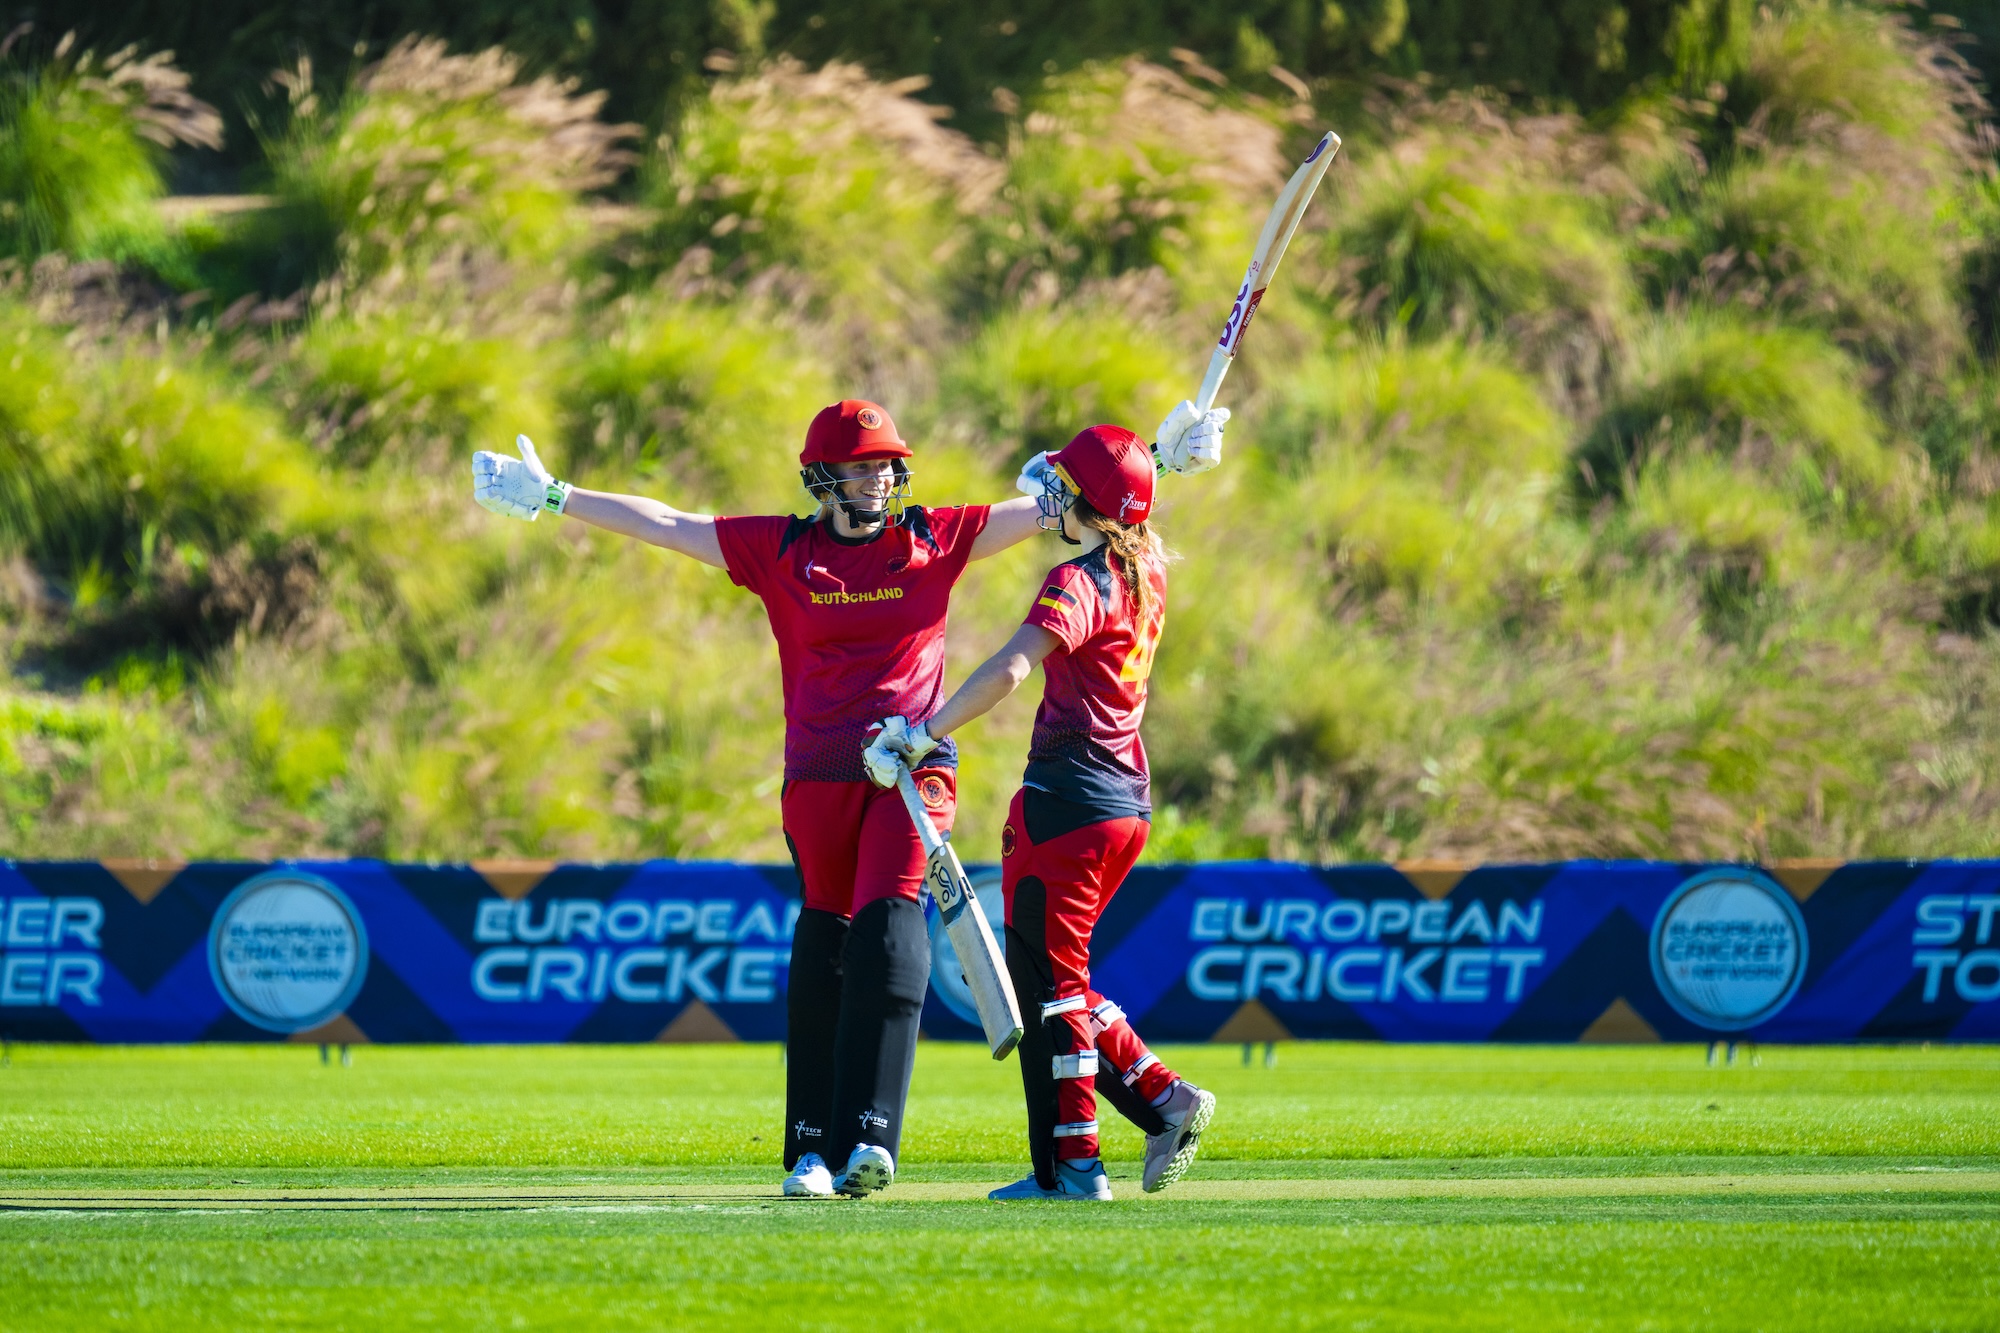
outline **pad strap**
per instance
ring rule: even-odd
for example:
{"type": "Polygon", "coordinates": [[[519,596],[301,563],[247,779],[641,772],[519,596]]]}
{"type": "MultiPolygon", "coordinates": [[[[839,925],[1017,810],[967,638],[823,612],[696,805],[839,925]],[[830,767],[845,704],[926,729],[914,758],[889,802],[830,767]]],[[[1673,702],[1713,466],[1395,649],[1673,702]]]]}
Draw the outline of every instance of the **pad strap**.
{"type": "Polygon", "coordinates": [[[1122,1081],[1126,1086],[1130,1087],[1135,1085],[1142,1072],[1150,1066],[1158,1063],[1158,1059],[1155,1055],[1148,1051],[1137,1060],[1123,1077],[1122,1081]]]}
{"type": "Polygon", "coordinates": [[[1041,1016],[1044,1022],[1062,1014],[1084,1010],[1088,1007],[1086,996],[1076,995],[1048,1002],[1041,1005],[1041,1016]]]}
{"type": "Polygon", "coordinates": [[[1101,1027],[1107,1029],[1126,1018],[1125,1012],[1113,1001],[1107,999],[1102,1001],[1091,1010],[1093,1017],[1101,1027]]]}
{"type": "Polygon", "coordinates": [[[1076,1122],[1056,1125],[1052,1135],[1057,1138],[1084,1137],[1095,1136],[1099,1130],[1099,1122],[1094,1119],[1086,1122],[1076,1122]]]}
{"type": "Polygon", "coordinates": [[[1099,1069],[1099,1053],[1094,1049],[1066,1055],[1052,1056],[1052,1076],[1057,1079],[1095,1078],[1099,1069]]]}

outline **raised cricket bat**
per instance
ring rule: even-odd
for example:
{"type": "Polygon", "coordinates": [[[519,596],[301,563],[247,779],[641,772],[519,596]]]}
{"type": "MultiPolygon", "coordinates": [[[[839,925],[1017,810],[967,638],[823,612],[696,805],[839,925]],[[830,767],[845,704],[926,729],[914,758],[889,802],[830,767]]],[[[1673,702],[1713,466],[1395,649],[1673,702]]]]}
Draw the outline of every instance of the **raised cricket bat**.
{"type": "Polygon", "coordinates": [[[1005,967],[1004,957],[954,850],[935,829],[907,766],[900,766],[896,784],[926,853],[926,887],[934,898],[972,994],[993,1058],[998,1062],[1012,1052],[1024,1033],[1021,1016],[1005,967]]]}
{"type": "Polygon", "coordinates": [[[1323,136],[1277,197],[1260,235],[1241,286],[1193,404],[1202,413],[1211,408],[1264,295],[1275,276],[1287,248],[1311,200],[1341,145],[1340,137],[1329,131],[1323,136]]]}

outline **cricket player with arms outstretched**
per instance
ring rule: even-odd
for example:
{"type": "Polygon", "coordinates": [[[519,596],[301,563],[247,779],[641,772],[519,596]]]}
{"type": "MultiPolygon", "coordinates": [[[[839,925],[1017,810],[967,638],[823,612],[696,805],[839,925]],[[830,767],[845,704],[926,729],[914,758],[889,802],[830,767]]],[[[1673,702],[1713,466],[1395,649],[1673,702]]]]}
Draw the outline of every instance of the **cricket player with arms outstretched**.
{"type": "MultiPolygon", "coordinates": [[[[943,694],[944,640],[950,592],[968,563],[998,554],[1038,531],[1043,508],[1033,497],[984,506],[926,508],[909,505],[911,450],[881,405],[850,399],[823,409],[810,424],[801,458],[803,485],[820,506],[813,516],[716,517],[683,512],[651,498],[578,489],[553,478],[522,436],[520,458],[480,451],[473,460],[475,499],[492,512],[531,521],[550,511],[717,566],[763,601],[779,650],[786,728],[782,824],[804,887],[804,903],[793,937],[788,987],[785,1195],[868,1194],[892,1181],[931,958],[919,890],[926,869],[923,848],[898,794],[870,783],[862,761],[867,728],[884,715],[930,717],[943,694]]],[[[1198,472],[1217,463],[1226,409],[1201,413],[1185,403],[1163,424],[1158,446],[1165,467],[1198,472]]],[[[925,806],[938,830],[948,832],[956,810],[955,752],[948,742],[930,747],[911,767],[925,806]]]]}
{"type": "Polygon", "coordinates": [[[1063,450],[1030,461],[1020,485],[1036,496],[1042,519],[1083,552],[1049,571],[1021,628],[935,712],[886,717],[863,759],[874,782],[893,783],[899,762],[916,768],[949,742],[951,733],[996,706],[1040,664],[1046,678],[1022,786],[1012,801],[1001,838],[1007,965],[1026,1026],[1019,1048],[1034,1174],[991,1194],[994,1199],[1111,1199],[1111,1190],[1099,1156],[1096,1090],[1147,1133],[1142,1185],[1149,1193],[1175,1182],[1191,1164],[1214,1110],[1215,1096],[1181,1079],[1146,1048],[1117,1005],[1090,985],[1089,948],[1094,926],[1146,844],[1150,815],[1149,769],[1139,733],[1153,660],[1165,621],[1166,553],[1150,525],[1156,466],[1140,436],[1115,425],[1098,425],[1079,433],[1063,450]]]}

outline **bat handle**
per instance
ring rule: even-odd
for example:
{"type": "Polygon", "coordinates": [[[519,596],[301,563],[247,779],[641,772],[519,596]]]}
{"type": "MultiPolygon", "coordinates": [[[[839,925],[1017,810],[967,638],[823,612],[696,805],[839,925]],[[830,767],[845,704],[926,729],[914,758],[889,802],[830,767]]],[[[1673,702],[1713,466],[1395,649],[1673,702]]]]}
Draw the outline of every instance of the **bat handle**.
{"type": "Polygon", "coordinates": [[[1227,350],[1218,347],[1214,352],[1199,390],[1193,402],[1197,413],[1205,413],[1212,407],[1234,358],[1227,350]]]}
{"type": "MultiPolygon", "coordinates": [[[[1212,355],[1208,370],[1193,402],[1197,413],[1206,413],[1212,406],[1234,357],[1231,353],[1218,346],[1212,355]]],[[[1167,462],[1160,457],[1156,442],[1152,451],[1156,475],[1163,476],[1167,473],[1167,462]]]]}

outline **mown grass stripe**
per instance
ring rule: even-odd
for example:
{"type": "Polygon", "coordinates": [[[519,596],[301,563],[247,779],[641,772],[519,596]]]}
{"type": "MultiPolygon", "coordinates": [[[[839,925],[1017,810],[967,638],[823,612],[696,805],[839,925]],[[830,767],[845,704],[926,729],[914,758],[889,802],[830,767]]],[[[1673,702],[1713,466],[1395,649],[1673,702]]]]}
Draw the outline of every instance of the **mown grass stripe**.
{"type": "MultiPolygon", "coordinates": [[[[1917,1172],[1432,1179],[1288,1179],[1188,1181],[1153,1198],[1185,1202],[1235,1202],[1333,1200],[1355,1201],[1436,1198],[1691,1197],[1728,1194],[2000,1194],[2000,1171],[1917,1172]]],[[[469,1187],[308,1190],[39,1190],[0,1193],[0,1209],[242,1210],[385,1209],[457,1210],[779,1201],[776,1190],[747,1190],[740,1185],[695,1183],[667,1186],[545,1188],[469,1187]]],[[[996,1182],[906,1183],[869,1199],[872,1204],[980,1202],[996,1182]]],[[[1121,1199],[1149,1199],[1128,1188],[1121,1199]]]]}

